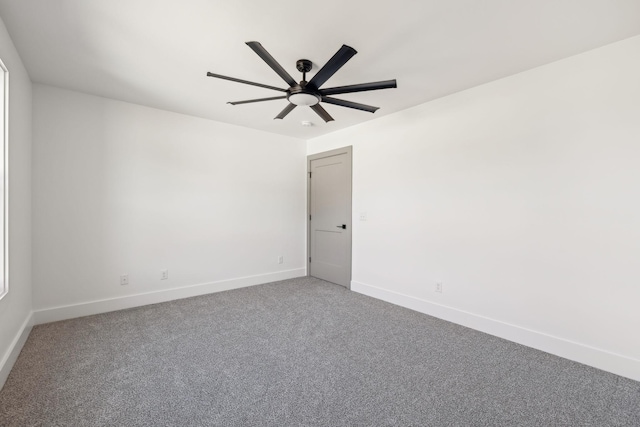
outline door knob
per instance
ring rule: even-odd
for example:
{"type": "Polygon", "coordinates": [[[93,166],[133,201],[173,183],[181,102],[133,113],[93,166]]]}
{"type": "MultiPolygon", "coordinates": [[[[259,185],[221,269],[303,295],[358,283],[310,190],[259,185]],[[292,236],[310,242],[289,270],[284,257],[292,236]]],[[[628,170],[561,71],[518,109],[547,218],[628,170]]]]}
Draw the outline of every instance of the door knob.
{"type": "Polygon", "coordinates": [[[346,224],[344,224],[336,226],[338,228],[346,229],[346,224]]]}

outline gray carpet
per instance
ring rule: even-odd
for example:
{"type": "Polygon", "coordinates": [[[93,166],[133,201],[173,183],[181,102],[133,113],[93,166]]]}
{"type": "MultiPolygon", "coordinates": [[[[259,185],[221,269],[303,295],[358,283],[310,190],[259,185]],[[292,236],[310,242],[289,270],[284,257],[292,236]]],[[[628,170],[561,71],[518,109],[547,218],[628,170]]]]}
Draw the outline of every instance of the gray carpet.
{"type": "Polygon", "coordinates": [[[44,325],[35,326],[0,396],[0,425],[7,426],[537,426],[640,426],[640,383],[348,291],[344,288],[311,278],[302,278],[44,325]]]}

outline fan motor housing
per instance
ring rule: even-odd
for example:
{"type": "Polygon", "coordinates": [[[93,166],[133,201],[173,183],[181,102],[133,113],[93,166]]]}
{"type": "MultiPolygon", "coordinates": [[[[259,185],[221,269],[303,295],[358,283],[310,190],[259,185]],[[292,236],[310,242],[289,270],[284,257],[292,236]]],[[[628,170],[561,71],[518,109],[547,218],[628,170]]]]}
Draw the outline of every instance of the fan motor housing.
{"type": "Polygon", "coordinates": [[[293,104],[298,105],[314,105],[320,102],[322,99],[321,97],[314,88],[307,88],[306,83],[308,82],[302,81],[300,84],[289,88],[287,91],[287,100],[293,104]],[[310,97],[313,97],[317,100],[315,101],[310,97]]]}

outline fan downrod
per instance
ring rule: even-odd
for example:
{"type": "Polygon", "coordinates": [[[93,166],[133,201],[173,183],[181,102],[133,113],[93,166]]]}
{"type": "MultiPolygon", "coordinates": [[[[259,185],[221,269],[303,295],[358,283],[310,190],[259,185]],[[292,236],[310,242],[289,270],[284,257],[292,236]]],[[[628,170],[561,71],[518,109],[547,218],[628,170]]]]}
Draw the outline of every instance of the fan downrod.
{"type": "Polygon", "coordinates": [[[300,59],[296,61],[296,66],[297,70],[303,73],[303,81],[306,81],[306,73],[310,71],[312,68],[312,63],[310,60],[306,59],[300,59]]]}

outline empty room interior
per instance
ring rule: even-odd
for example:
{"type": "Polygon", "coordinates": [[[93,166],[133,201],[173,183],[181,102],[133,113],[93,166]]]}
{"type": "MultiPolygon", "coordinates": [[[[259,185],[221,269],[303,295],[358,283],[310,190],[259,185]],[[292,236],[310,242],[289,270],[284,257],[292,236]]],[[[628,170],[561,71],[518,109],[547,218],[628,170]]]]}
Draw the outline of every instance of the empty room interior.
{"type": "Polygon", "coordinates": [[[121,2],[66,0],[0,0],[0,40],[2,171],[2,268],[0,297],[0,426],[268,425],[273,426],[640,426],[640,0],[445,1],[351,2],[144,0],[121,2]]]}

